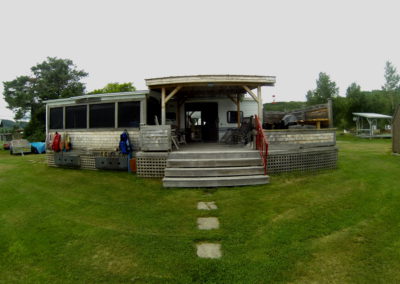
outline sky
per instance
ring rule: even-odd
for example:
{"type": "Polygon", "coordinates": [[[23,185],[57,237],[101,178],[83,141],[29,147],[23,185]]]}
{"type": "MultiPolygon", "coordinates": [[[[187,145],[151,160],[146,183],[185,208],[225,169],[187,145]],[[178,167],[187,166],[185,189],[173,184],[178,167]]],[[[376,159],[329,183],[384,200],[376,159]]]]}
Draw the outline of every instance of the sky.
{"type": "MultiPolygon", "coordinates": [[[[289,1],[249,0],[245,1],[229,0],[148,0],[144,1],[128,0],[71,0],[67,1],[51,0],[0,0],[0,82],[9,81],[21,75],[29,75],[31,67],[45,60],[47,56],[71,59],[77,67],[89,73],[88,77],[84,79],[87,91],[103,87],[110,82],[133,82],[137,89],[147,89],[144,79],[164,76],[210,74],[276,75],[276,86],[263,88],[263,102],[271,102],[274,94],[276,101],[305,100],[306,91],[315,88],[319,72],[325,72],[338,84],[340,95],[345,96],[346,88],[354,81],[365,90],[380,89],[384,82],[384,67],[387,59],[400,69],[399,1],[339,0],[333,1],[315,0],[289,1]]],[[[0,118],[13,118],[13,113],[7,109],[2,94],[4,87],[0,84],[0,118]]]]}

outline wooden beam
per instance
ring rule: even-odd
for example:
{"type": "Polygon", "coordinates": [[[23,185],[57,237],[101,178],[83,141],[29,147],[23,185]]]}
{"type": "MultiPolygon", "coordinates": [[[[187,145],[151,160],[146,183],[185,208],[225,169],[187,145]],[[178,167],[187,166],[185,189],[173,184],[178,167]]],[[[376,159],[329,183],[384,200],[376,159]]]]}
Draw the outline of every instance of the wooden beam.
{"type": "Polygon", "coordinates": [[[165,100],[166,96],[166,89],[164,88],[162,88],[161,97],[161,125],[166,125],[166,104],[165,100]]]}
{"type": "Polygon", "coordinates": [[[182,86],[178,86],[166,97],[165,102],[166,103],[182,88],[182,86]]]}
{"type": "Polygon", "coordinates": [[[239,129],[241,124],[240,117],[241,117],[240,112],[240,96],[241,95],[237,94],[237,125],[239,129]]]}
{"type": "MultiPolygon", "coordinates": [[[[244,85],[242,87],[249,93],[256,102],[258,102],[258,99],[256,95],[252,92],[248,86],[244,85]]],[[[257,90],[259,88],[258,86],[257,90]]]]}
{"type": "Polygon", "coordinates": [[[231,95],[227,95],[232,101],[236,106],[238,103],[231,95]]]}
{"type": "Polygon", "coordinates": [[[257,88],[258,104],[258,115],[261,123],[263,123],[263,106],[262,101],[261,86],[258,86],[257,88]]]}

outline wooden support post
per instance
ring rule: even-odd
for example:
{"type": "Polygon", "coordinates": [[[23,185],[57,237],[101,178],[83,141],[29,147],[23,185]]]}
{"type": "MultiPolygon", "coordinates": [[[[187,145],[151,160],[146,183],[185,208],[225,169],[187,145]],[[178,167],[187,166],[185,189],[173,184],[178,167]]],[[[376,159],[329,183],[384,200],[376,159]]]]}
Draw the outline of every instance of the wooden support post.
{"type": "Polygon", "coordinates": [[[115,102],[114,107],[114,128],[118,128],[118,102],[115,102]]]}
{"type": "Polygon", "coordinates": [[[65,131],[66,127],[66,108],[64,105],[63,110],[63,128],[65,131]]]}
{"type": "Polygon", "coordinates": [[[180,129],[180,105],[181,107],[180,101],[177,101],[176,117],[177,127],[178,132],[180,129]]]}
{"type": "Polygon", "coordinates": [[[321,121],[317,121],[316,123],[316,127],[317,129],[321,129],[321,121]]]}
{"type": "Polygon", "coordinates": [[[90,127],[90,107],[88,103],[86,106],[86,115],[87,127],[85,128],[89,129],[90,127]]]}
{"type": "Polygon", "coordinates": [[[261,124],[263,124],[263,106],[262,101],[261,86],[258,86],[257,89],[258,106],[258,116],[260,120],[261,124]]]}
{"type": "Polygon", "coordinates": [[[229,97],[227,98],[230,98],[232,102],[236,105],[237,105],[237,101],[230,95],[226,95],[229,97]]]}
{"type": "Polygon", "coordinates": [[[147,123],[147,98],[143,100],[141,100],[140,105],[140,121],[140,125],[146,125],[147,123]]]}
{"type": "Polygon", "coordinates": [[[237,125],[239,129],[241,124],[240,117],[241,119],[240,110],[240,98],[238,93],[237,95],[237,99],[236,97],[237,104],[236,102],[237,106],[237,125]]]}
{"type": "Polygon", "coordinates": [[[166,101],[165,103],[166,95],[166,91],[165,87],[162,88],[161,97],[161,125],[166,125],[166,101]]]}
{"type": "MultiPolygon", "coordinates": [[[[50,115],[49,110],[49,106],[50,105],[46,104],[46,139],[47,139],[49,132],[50,115]]],[[[6,138],[5,140],[7,140],[6,138]]]]}

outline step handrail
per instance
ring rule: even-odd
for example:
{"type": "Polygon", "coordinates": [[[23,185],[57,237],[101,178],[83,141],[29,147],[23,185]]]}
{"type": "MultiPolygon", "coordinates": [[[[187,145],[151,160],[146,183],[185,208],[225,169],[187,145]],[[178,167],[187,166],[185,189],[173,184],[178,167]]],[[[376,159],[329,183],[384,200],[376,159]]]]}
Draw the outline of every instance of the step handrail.
{"type": "Polygon", "coordinates": [[[256,114],[255,119],[255,124],[256,136],[255,141],[256,145],[256,149],[259,150],[260,155],[262,159],[264,168],[264,172],[265,176],[267,173],[267,168],[268,148],[269,144],[261,124],[259,117],[256,114]]]}

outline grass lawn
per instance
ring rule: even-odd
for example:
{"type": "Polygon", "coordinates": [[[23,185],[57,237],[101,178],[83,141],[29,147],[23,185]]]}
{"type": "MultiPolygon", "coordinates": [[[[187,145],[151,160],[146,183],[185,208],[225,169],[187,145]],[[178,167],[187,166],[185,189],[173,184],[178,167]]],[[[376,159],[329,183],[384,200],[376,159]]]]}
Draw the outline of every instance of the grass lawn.
{"type": "Polygon", "coordinates": [[[272,176],[270,185],[210,190],[163,189],[160,180],[141,179],[127,173],[99,171],[69,170],[46,167],[43,155],[11,156],[5,151],[0,151],[0,283],[78,283],[268,283],[272,282],[309,283],[400,283],[400,188],[399,183],[400,157],[390,155],[391,140],[370,141],[338,136],[339,156],[339,169],[318,174],[272,176]],[[196,256],[195,243],[202,240],[221,241],[223,256],[220,260],[200,259],[196,256]],[[199,231],[196,227],[196,217],[218,216],[222,227],[214,231],[199,231]],[[215,201],[219,209],[213,212],[201,212],[196,209],[197,201],[215,201]]]}

